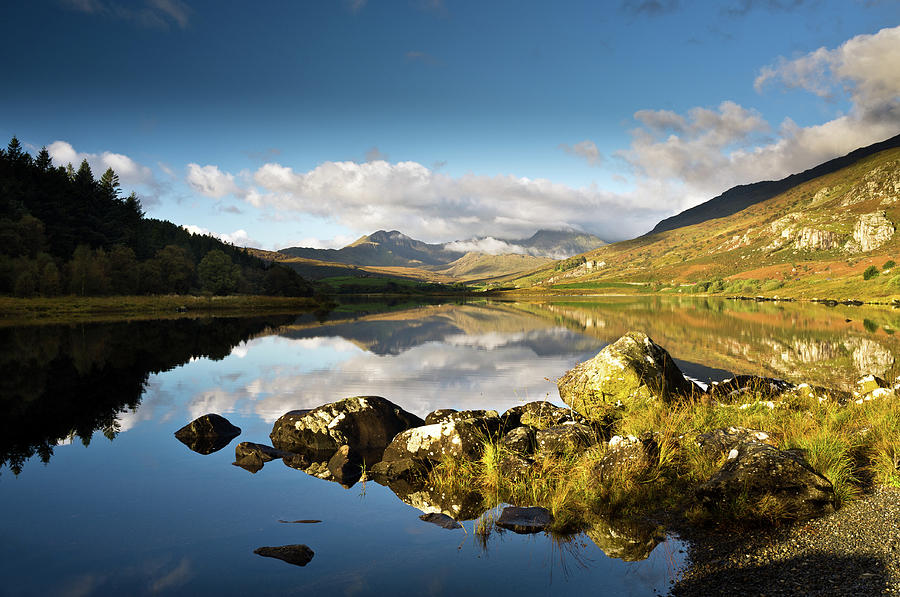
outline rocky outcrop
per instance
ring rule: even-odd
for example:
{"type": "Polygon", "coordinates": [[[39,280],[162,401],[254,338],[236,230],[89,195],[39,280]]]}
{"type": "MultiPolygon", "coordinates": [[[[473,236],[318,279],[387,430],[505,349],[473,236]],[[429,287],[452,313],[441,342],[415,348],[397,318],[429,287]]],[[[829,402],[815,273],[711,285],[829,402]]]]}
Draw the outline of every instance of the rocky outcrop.
{"type": "Polygon", "coordinates": [[[880,247],[891,239],[895,230],[894,224],[885,216],[885,212],[881,211],[862,215],[861,214],[854,228],[853,234],[854,244],[848,243],[848,250],[866,252],[871,251],[880,247]]]}
{"type": "Polygon", "coordinates": [[[332,454],[343,444],[369,456],[368,461],[377,461],[378,453],[388,445],[397,433],[423,424],[423,420],[384,398],[376,396],[360,396],[348,398],[310,410],[301,410],[288,412],[277,420],[270,435],[274,446],[283,450],[298,453],[319,453],[332,454]]]}
{"type": "Polygon", "coordinates": [[[831,482],[823,476],[815,472],[798,450],[783,451],[766,444],[752,442],[743,444],[731,450],[725,463],[709,480],[697,489],[696,493],[702,506],[710,511],[718,513],[747,511],[744,515],[771,520],[787,519],[794,520],[803,520],[827,514],[834,510],[835,495],[831,482]]]}
{"type": "Polygon", "coordinates": [[[273,547],[261,547],[254,550],[255,554],[265,557],[275,558],[297,566],[306,566],[312,559],[315,553],[308,546],[301,544],[295,544],[273,547]]]}
{"type": "Polygon", "coordinates": [[[728,380],[711,384],[708,390],[710,397],[717,401],[727,403],[744,402],[748,400],[769,400],[778,398],[785,392],[795,388],[794,384],[781,379],[747,375],[738,375],[728,380]]]}
{"type": "Polygon", "coordinates": [[[439,409],[429,414],[425,420],[425,425],[436,424],[446,422],[454,422],[465,421],[473,423],[477,427],[487,436],[493,436],[499,433],[502,423],[501,418],[496,410],[471,410],[457,411],[453,409],[439,409]]]}
{"type": "Polygon", "coordinates": [[[174,434],[176,438],[197,453],[208,454],[218,451],[228,445],[232,439],[241,433],[241,429],[233,425],[226,418],[214,413],[210,413],[197,418],[178,430],[174,434]]]}
{"type": "Polygon", "coordinates": [[[828,250],[838,248],[842,240],[841,235],[831,231],[818,229],[810,227],[803,227],[798,231],[793,243],[794,248],[800,250],[828,250]]]}
{"type": "Polygon", "coordinates": [[[592,359],[579,364],[558,380],[559,393],[564,402],[589,420],[602,423],[617,409],[629,409],[634,405],[647,400],[674,401],[700,391],[695,385],[686,379],[666,351],[641,332],[629,332],[614,343],[607,346],[592,359]]]}
{"type": "Polygon", "coordinates": [[[521,534],[530,534],[539,532],[547,529],[553,522],[553,517],[549,510],[542,507],[520,507],[511,506],[504,508],[496,522],[496,526],[521,534]]]}

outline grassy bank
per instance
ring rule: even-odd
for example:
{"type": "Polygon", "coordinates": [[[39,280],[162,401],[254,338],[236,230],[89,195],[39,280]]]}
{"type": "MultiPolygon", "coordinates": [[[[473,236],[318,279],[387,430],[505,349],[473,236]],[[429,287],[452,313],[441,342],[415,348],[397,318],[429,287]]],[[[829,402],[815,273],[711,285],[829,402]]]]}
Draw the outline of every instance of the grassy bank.
{"type": "Polygon", "coordinates": [[[105,321],[127,319],[148,319],[173,318],[203,314],[225,314],[267,312],[310,311],[323,306],[317,299],[303,297],[279,297],[248,295],[214,296],[170,295],[141,296],[77,297],[27,298],[0,297],[0,325],[13,325],[33,323],[48,323],[78,320],[90,320],[105,321]]]}
{"type": "Polygon", "coordinates": [[[590,526],[592,519],[612,517],[666,519],[683,516],[691,522],[774,523],[791,517],[778,510],[775,500],[738,500],[712,515],[695,504],[694,490],[710,478],[724,462],[728,455],[701,450],[695,440],[699,433],[729,427],[743,427],[766,431],[778,449],[802,449],[811,467],[830,480],[834,487],[837,507],[852,500],[874,485],[900,486],[900,407],[890,398],[859,403],[843,401],[807,387],[776,399],[763,395],[747,399],[749,406],[716,404],[706,400],[691,400],[673,406],[651,401],[616,420],[610,428],[596,430],[595,444],[589,448],[556,455],[534,454],[534,462],[526,473],[504,474],[504,461],[512,456],[496,437],[485,438],[483,458],[475,462],[446,459],[430,472],[429,483],[447,493],[462,492],[476,488],[485,498],[486,509],[505,503],[543,506],[553,512],[556,532],[581,530],[590,526]],[[651,433],[659,448],[650,465],[619,466],[611,473],[598,474],[600,463],[609,452],[608,439],[614,435],[645,437],[651,433]]]}

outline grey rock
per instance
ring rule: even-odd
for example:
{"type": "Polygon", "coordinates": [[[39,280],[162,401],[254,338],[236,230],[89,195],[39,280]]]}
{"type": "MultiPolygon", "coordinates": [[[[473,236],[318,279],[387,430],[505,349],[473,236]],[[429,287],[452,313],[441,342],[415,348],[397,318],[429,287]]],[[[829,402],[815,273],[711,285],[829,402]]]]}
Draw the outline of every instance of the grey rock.
{"type": "Polygon", "coordinates": [[[746,444],[757,443],[775,446],[776,442],[769,433],[759,430],[741,427],[730,427],[712,430],[698,435],[695,440],[700,449],[709,453],[712,458],[717,458],[723,454],[727,454],[733,449],[746,444]]]}
{"type": "Polygon", "coordinates": [[[631,476],[640,475],[655,469],[659,462],[659,446],[653,434],[648,433],[640,437],[628,436],[615,436],[608,442],[608,450],[604,455],[594,466],[594,474],[602,482],[622,476],[631,476]]]}
{"type": "Polygon", "coordinates": [[[557,426],[569,422],[576,422],[583,423],[587,421],[581,415],[569,408],[563,408],[546,401],[535,401],[509,408],[502,416],[504,429],[512,429],[523,425],[538,429],[544,429],[557,426]]]}
{"type": "Polygon", "coordinates": [[[780,397],[784,393],[794,389],[796,385],[781,379],[771,378],[749,375],[738,375],[728,380],[711,384],[708,390],[710,397],[720,402],[730,403],[751,400],[769,400],[780,397]]]}
{"type": "Polygon", "coordinates": [[[544,530],[553,523],[553,517],[549,510],[541,507],[520,507],[510,506],[503,509],[500,516],[496,522],[496,526],[521,534],[527,534],[536,533],[544,530]]]}
{"type": "Polygon", "coordinates": [[[446,457],[475,460],[483,454],[485,435],[480,426],[472,420],[449,420],[444,422],[409,429],[399,432],[384,452],[382,460],[388,462],[398,460],[411,459],[430,466],[446,457]]]}
{"type": "Polygon", "coordinates": [[[526,480],[531,472],[534,465],[534,460],[525,456],[514,453],[507,453],[500,461],[498,465],[499,471],[502,476],[514,482],[526,480]]]}
{"type": "Polygon", "coordinates": [[[583,451],[595,442],[594,431],[589,426],[577,423],[571,423],[536,431],[536,438],[537,451],[545,454],[566,454],[583,451]]]}

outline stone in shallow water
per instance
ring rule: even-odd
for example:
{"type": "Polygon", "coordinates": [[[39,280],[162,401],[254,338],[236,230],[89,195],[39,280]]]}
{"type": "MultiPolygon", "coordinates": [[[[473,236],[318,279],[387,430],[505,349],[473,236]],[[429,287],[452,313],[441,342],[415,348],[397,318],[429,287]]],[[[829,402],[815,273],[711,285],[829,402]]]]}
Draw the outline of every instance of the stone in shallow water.
{"type": "Polygon", "coordinates": [[[541,507],[518,507],[510,506],[504,508],[499,518],[496,522],[496,526],[521,534],[527,534],[536,533],[545,530],[553,521],[553,517],[549,510],[541,507]]]}
{"type": "Polygon", "coordinates": [[[306,566],[312,559],[315,553],[308,546],[301,544],[291,544],[293,545],[275,546],[268,546],[260,547],[254,550],[255,554],[265,557],[275,558],[297,566],[306,566]]]}
{"type": "Polygon", "coordinates": [[[462,528],[461,524],[449,516],[442,513],[429,513],[418,516],[420,519],[424,521],[441,527],[445,529],[452,530],[462,528]]]}
{"type": "Polygon", "coordinates": [[[210,413],[197,418],[178,430],[174,434],[176,438],[194,451],[201,454],[209,454],[222,449],[235,437],[241,433],[241,429],[233,425],[226,418],[214,413],[210,413]]]}

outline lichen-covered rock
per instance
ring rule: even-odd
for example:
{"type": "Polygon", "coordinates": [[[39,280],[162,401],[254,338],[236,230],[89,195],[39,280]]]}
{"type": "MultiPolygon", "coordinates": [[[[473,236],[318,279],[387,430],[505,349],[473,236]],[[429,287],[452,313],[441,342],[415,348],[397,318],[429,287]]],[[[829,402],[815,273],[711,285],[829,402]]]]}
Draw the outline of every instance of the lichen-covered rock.
{"type": "Polygon", "coordinates": [[[348,445],[361,452],[381,451],[388,445],[397,433],[423,424],[423,420],[384,398],[376,396],[359,396],[345,399],[309,410],[290,411],[277,420],[270,435],[274,446],[282,450],[299,453],[312,451],[332,453],[343,445],[348,445]]]}
{"type": "Polygon", "coordinates": [[[473,490],[462,488],[449,488],[439,489],[422,481],[413,481],[402,479],[387,480],[375,478],[376,482],[386,486],[402,501],[426,514],[443,514],[452,518],[457,521],[473,520],[479,516],[485,511],[483,494],[473,490]]]}
{"type": "Polygon", "coordinates": [[[595,443],[595,433],[589,426],[577,423],[569,423],[546,429],[538,430],[535,435],[536,449],[543,454],[570,454],[583,451],[595,443]]]}
{"type": "Polygon", "coordinates": [[[662,528],[652,524],[635,521],[615,521],[598,519],[592,521],[591,527],[584,532],[608,557],[620,559],[626,562],[633,562],[646,560],[655,547],[666,538],[662,528]]]}
{"type": "Polygon", "coordinates": [[[174,434],[176,438],[197,453],[208,454],[218,451],[228,445],[232,439],[241,433],[241,429],[233,425],[226,418],[214,413],[210,413],[197,418],[178,430],[174,434]]]}
{"type": "Polygon", "coordinates": [[[298,566],[304,566],[310,562],[314,556],[314,551],[307,546],[302,544],[292,544],[294,545],[274,546],[266,546],[255,549],[254,553],[261,556],[273,558],[298,566]]]}
{"type": "Polygon", "coordinates": [[[659,463],[659,446],[653,434],[647,433],[640,438],[633,436],[615,436],[608,441],[607,451],[604,455],[593,467],[594,473],[599,479],[601,483],[624,476],[631,477],[638,476],[656,468],[659,463]]]}
{"type": "Polygon", "coordinates": [[[496,526],[521,534],[527,534],[536,533],[544,530],[553,523],[553,517],[548,509],[541,507],[520,507],[511,506],[504,508],[496,522],[496,526]]]}
{"type": "Polygon", "coordinates": [[[508,451],[520,454],[532,454],[535,448],[535,429],[525,425],[514,428],[503,436],[500,441],[500,446],[508,451]]]}
{"type": "Polygon", "coordinates": [[[456,421],[450,420],[439,423],[412,428],[398,433],[384,451],[382,460],[388,462],[407,459],[418,461],[430,466],[447,457],[470,460],[477,460],[483,453],[485,436],[482,430],[476,422],[466,419],[456,421]]]}
{"type": "Polygon", "coordinates": [[[855,389],[852,394],[854,403],[859,404],[878,399],[893,399],[897,397],[897,391],[891,384],[882,378],[872,375],[866,375],[857,380],[855,389]]]}
{"type": "Polygon", "coordinates": [[[725,463],[708,481],[698,488],[696,493],[702,506],[713,512],[739,513],[743,510],[747,516],[776,520],[780,519],[803,520],[824,515],[834,511],[835,494],[831,482],[813,470],[800,452],[795,450],[783,451],[766,444],[752,442],[743,444],[731,450],[725,463]]]}
{"type": "Polygon", "coordinates": [[[508,453],[503,456],[498,464],[498,469],[501,476],[513,482],[525,481],[532,472],[534,464],[534,460],[526,456],[515,453],[508,453]]]}
{"type": "Polygon", "coordinates": [[[674,401],[700,390],[691,382],[686,380],[667,352],[642,332],[630,332],[606,347],[593,358],[578,365],[558,380],[559,393],[564,402],[591,421],[605,423],[608,416],[620,408],[629,409],[632,405],[648,400],[674,401]]]}
{"type": "Polygon", "coordinates": [[[742,445],[756,443],[775,446],[776,442],[769,433],[759,430],[741,427],[729,427],[716,429],[697,435],[695,441],[702,451],[709,453],[712,458],[717,458],[722,455],[728,453],[742,445]]]}
{"type": "Polygon", "coordinates": [[[499,415],[496,410],[469,410],[457,411],[453,409],[439,409],[429,414],[425,420],[425,425],[438,424],[438,423],[464,421],[472,422],[488,436],[493,436],[499,433],[502,423],[499,415]]]}
{"type": "Polygon", "coordinates": [[[717,401],[729,403],[777,399],[786,392],[794,389],[795,385],[785,380],[751,375],[738,375],[728,380],[711,384],[708,390],[710,397],[717,401]]]}
{"type": "Polygon", "coordinates": [[[878,248],[890,240],[895,232],[894,224],[887,218],[884,211],[877,212],[861,215],[854,228],[853,236],[856,243],[856,247],[863,252],[867,252],[878,248]]]}
{"type": "Polygon", "coordinates": [[[576,412],[569,408],[563,408],[546,401],[535,401],[509,408],[502,416],[504,429],[510,429],[524,425],[537,429],[544,429],[557,426],[567,422],[577,422],[582,423],[586,422],[584,418],[576,412]]]}

